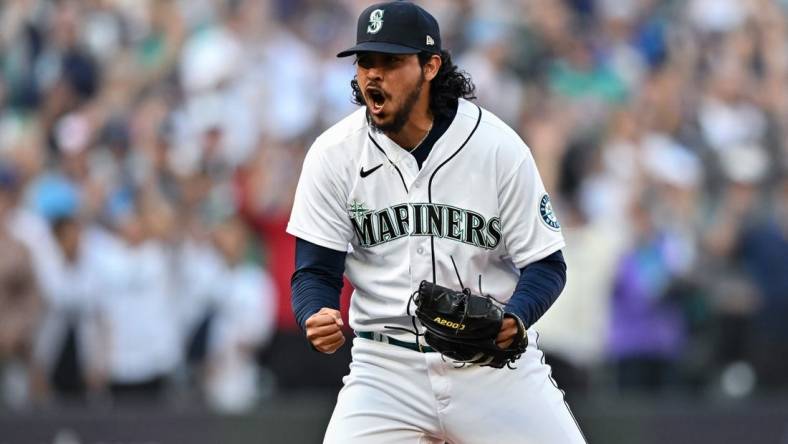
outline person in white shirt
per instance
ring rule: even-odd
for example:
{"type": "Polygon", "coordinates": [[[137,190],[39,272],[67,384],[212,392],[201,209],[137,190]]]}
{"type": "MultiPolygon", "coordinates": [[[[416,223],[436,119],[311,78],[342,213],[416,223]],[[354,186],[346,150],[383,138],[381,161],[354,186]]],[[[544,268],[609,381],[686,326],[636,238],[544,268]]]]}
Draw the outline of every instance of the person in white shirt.
{"type": "Polygon", "coordinates": [[[37,336],[35,351],[36,359],[44,378],[50,382],[52,391],[61,396],[71,397],[84,395],[87,391],[96,392],[102,389],[105,383],[104,364],[101,360],[105,355],[103,331],[97,305],[98,300],[97,277],[94,273],[88,255],[83,226],[73,216],[60,216],[51,223],[58,247],[58,269],[53,271],[54,285],[51,293],[46,295],[46,312],[37,336]]]}
{"type": "Polygon", "coordinates": [[[256,362],[257,351],[271,339],[275,329],[276,299],[272,281],[264,269],[246,258],[246,246],[249,240],[248,229],[239,218],[230,218],[215,230],[214,242],[222,257],[222,264],[213,288],[215,312],[211,322],[208,344],[208,369],[205,387],[209,404],[221,412],[240,412],[250,409],[261,395],[259,381],[262,376],[256,362]]]}
{"type": "Polygon", "coordinates": [[[115,223],[119,237],[115,239],[105,238],[101,260],[96,260],[94,272],[99,276],[100,311],[107,324],[108,374],[110,390],[116,398],[162,395],[168,377],[180,362],[182,353],[176,306],[176,294],[168,255],[163,242],[151,236],[136,206],[125,213],[115,216],[115,223]]]}

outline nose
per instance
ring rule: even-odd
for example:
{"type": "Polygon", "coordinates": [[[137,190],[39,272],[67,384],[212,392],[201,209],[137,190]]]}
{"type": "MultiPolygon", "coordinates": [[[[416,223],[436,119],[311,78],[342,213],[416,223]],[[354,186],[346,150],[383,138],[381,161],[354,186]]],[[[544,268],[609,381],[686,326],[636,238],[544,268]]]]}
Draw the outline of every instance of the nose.
{"type": "Polygon", "coordinates": [[[365,77],[366,77],[368,81],[380,82],[383,78],[383,70],[379,65],[374,65],[367,68],[365,77]]]}

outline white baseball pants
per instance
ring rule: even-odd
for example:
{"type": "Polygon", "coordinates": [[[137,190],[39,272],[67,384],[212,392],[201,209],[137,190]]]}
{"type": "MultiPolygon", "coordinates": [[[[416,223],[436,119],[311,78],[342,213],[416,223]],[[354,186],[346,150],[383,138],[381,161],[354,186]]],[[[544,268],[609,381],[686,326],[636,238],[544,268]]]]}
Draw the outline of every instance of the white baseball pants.
{"type": "Polygon", "coordinates": [[[543,444],[586,443],[584,438],[560,391],[550,376],[550,367],[543,362],[544,356],[536,344],[537,335],[529,331],[529,345],[522,358],[515,363],[516,370],[474,366],[458,367],[448,360],[444,361],[439,353],[421,353],[398,346],[361,338],[354,338],[350,374],[346,376],[324,439],[325,444],[410,444],[421,443],[488,444],[515,443],[543,444]]]}

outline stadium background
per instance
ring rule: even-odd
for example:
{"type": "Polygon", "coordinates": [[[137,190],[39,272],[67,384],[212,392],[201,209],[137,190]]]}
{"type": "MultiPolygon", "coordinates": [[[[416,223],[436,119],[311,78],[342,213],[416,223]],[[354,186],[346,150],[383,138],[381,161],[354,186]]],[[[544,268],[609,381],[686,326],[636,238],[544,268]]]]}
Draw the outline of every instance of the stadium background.
{"type": "MultiPolygon", "coordinates": [[[[310,351],[289,310],[289,278],[293,265],[293,240],[284,231],[302,159],[314,137],[350,111],[351,63],[333,55],[354,41],[356,14],[370,2],[355,0],[5,0],[0,9],[0,443],[318,442],[349,359],[348,347],[331,358],[310,351]]],[[[776,0],[420,0],[439,20],[445,45],[476,83],[478,102],[515,128],[531,147],[567,237],[568,286],[552,310],[538,324],[548,359],[591,442],[788,442],[788,39],[786,28],[787,1],[776,0]]]]}

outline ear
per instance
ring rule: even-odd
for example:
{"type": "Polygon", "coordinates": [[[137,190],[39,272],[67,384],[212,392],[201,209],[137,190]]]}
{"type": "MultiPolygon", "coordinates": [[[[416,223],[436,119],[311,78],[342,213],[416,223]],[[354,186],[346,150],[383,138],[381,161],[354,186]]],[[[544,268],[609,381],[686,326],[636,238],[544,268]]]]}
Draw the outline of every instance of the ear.
{"type": "Polygon", "coordinates": [[[422,68],[424,73],[424,76],[427,81],[430,81],[436,77],[439,70],[442,64],[441,56],[437,55],[432,55],[428,61],[424,64],[422,68]]]}

